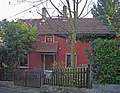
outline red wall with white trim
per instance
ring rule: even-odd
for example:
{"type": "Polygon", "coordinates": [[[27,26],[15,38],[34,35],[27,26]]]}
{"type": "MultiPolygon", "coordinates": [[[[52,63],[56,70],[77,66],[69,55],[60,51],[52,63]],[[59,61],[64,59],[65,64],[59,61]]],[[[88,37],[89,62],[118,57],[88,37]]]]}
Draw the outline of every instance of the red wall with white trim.
{"type": "MultiPolygon", "coordinates": [[[[84,64],[89,64],[89,62],[86,56],[86,52],[83,50],[86,48],[90,48],[90,44],[87,42],[82,42],[78,40],[76,42],[76,47],[75,51],[77,56],[77,60],[76,67],[79,67],[84,64]]],[[[58,51],[56,55],[56,62],[66,62],[66,53],[70,53],[70,46],[66,43],[66,39],[62,38],[61,38],[54,36],[54,42],[58,42],[58,51]]],[[[29,65],[29,69],[40,69],[42,66],[41,54],[40,53],[36,53],[35,51],[29,55],[29,63],[28,61],[29,65]]],[[[35,48],[39,47],[41,42],[45,42],[44,38],[46,37],[42,36],[41,36],[38,42],[36,42],[38,43],[34,45],[35,48]]]]}

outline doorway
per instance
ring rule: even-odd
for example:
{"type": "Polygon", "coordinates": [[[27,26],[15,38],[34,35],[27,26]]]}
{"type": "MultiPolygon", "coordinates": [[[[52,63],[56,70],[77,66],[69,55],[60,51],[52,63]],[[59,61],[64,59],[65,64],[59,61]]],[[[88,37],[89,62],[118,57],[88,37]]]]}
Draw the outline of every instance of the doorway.
{"type": "Polygon", "coordinates": [[[43,69],[51,69],[53,66],[53,64],[55,60],[55,55],[51,54],[52,55],[48,54],[42,54],[42,57],[43,69]]]}

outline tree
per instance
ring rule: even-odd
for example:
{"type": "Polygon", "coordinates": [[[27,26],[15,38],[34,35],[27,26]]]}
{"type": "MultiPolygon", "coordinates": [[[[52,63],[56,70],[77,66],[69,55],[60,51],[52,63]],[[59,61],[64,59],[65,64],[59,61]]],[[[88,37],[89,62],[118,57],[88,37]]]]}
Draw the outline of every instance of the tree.
{"type": "MultiPolygon", "coordinates": [[[[69,22],[71,26],[72,31],[69,35],[69,37],[71,40],[70,39],[70,44],[71,58],[71,67],[73,67],[74,69],[75,65],[75,46],[76,44],[75,43],[77,39],[77,35],[76,30],[77,32],[77,26],[78,20],[81,16],[88,3],[89,0],[85,0],[84,6],[80,8],[82,8],[81,12],[80,10],[79,12],[79,4],[80,4],[82,0],[75,0],[69,1],[71,0],[65,0],[65,2],[64,6],[67,6],[68,8],[68,14],[65,14],[59,10],[60,9],[56,7],[58,6],[54,6],[56,5],[51,1],[53,0],[49,0],[51,3],[59,13],[65,17],[69,22]]],[[[62,3],[62,0],[61,1],[62,3]]]]}
{"type": "Polygon", "coordinates": [[[31,50],[32,52],[33,47],[32,47],[36,42],[38,38],[38,34],[36,33],[36,29],[35,27],[31,27],[26,24],[19,22],[20,21],[15,22],[13,21],[11,22],[4,20],[0,22],[0,35],[1,39],[0,46],[0,58],[1,56],[0,62],[3,62],[8,65],[9,69],[13,69],[16,68],[19,64],[21,60],[20,59],[24,57],[26,57],[24,56],[30,53],[31,50]]]}
{"type": "Polygon", "coordinates": [[[119,37],[120,33],[120,15],[119,17],[120,13],[120,12],[118,0],[98,0],[97,5],[94,4],[92,10],[92,12],[93,16],[99,18],[105,25],[109,25],[113,26],[113,27],[118,35],[119,37]]]}
{"type": "MultiPolygon", "coordinates": [[[[80,4],[83,0],[60,0],[61,4],[66,7],[68,7],[68,13],[64,14],[59,8],[60,7],[57,7],[53,0],[40,0],[41,3],[45,1],[47,1],[45,2],[49,1],[55,9],[56,10],[57,10],[60,15],[64,16],[65,20],[68,20],[70,24],[72,30],[71,33],[68,34],[68,36],[70,39],[70,44],[71,58],[71,67],[75,67],[75,48],[76,36],[77,32],[76,34],[78,20],[81,16],[83,13],[83,12],[87,6],[89,6],[92,0],[84,0],[84,3],[83,7],[80,7],[80,4]]],[[[49,11],[46,10],[50,18],[51,18],[51,14],[50,16],[49,11]]],[[[83,18],[85,16],[89,13],[89,11],[83,16],[81,17],[83,18]]],[[[40,15],[42,15],[41,13],[40,15]]]]}
{"type": "Polygon", "coordinates": [[[113,28],[114,26],[116,33],[117,31],[118,36],[120,36],[120,9],[118,9],[118,10],[113,17],[112,22],[113,28]]]}

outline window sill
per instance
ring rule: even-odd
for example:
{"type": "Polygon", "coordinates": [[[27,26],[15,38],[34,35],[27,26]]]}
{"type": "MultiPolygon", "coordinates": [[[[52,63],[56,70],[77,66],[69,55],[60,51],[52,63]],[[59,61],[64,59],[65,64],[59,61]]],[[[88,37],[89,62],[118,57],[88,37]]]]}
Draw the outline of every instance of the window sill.
{"type": "Polygon", "coordinates": [[[30,68],[27,66],[20,66],[20,68],[30,68]]]}
{"type": "Polygon", "coordinates": [[[46,44],[53,44],[53,42],[46,42],[46,44]]]}

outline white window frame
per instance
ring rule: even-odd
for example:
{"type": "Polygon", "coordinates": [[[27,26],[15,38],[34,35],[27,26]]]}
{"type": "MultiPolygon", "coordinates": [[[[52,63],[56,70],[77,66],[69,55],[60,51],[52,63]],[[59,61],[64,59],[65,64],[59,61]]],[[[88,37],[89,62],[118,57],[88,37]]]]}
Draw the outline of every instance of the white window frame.
{"type": "Polygon", "coordinates": [[[20,68],[29,68],[29,60],[29,55],[27,55],[27,63],[28,65],[26,66],[20,66],[20,68]]]}
{"type": "MultiPolygon", "coordinates": [[[[66,58],[65,56],[66,60],[65,64],[66,62],[65,67],[67,67],[67,55],[70,55],[71,57],[71,53],[66,53],[66,58]]],[[[77,54],[75,52],[76,57],[75,62],[75,68],[77,65],[77,54]]]]}
{"type": "Polygon", "coordinates": [[[52,35],[46,35],[45,38],[45,43],[54,43],[54,36],[52,35]],[[46,41],[47,37],[52,37],[53,38],[53,42],[48,42],[46,41]]]}

